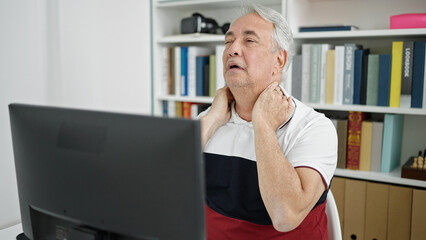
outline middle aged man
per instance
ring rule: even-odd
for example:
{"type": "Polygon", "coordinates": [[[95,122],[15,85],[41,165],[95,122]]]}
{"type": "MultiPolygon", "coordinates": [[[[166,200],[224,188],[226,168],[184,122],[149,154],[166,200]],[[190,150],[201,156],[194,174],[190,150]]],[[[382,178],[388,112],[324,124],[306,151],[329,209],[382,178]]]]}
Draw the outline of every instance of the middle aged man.
{"type": "Polygon", "coordinates": [[[227,86],[217,91],[211,108],[200,114],[206,169],[206,219],[208,239],[328,239],[327,220],[325,213],[325,201],[330,183],[336,167],[337,157],[337,135],[334,127],[329,119],[290,96],[278,85],[286,71],[291,60],[293,43],[291,31],[285,19],[276,11],[253,3],[246,14],[237,19],[231,26],[225,37],[226,47],[223,54],[224,75],[227,86]]]}

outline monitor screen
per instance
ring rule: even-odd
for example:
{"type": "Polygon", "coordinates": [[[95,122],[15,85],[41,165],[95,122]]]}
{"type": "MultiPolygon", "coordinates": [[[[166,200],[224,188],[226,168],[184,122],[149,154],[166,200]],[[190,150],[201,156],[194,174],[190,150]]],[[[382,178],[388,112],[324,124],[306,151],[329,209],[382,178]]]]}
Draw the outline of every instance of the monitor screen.
{"type": "Polygon", "coordinates": [[[200,130],[200,122],[195,120],[165,118],[128,114],[15,104],[10,104],[9,109],[23,232],[30,239],[65,239],[69,240],[102,239],[114,240],[169,239],[205,239],[204,208],[204,180],[200,130]]]}

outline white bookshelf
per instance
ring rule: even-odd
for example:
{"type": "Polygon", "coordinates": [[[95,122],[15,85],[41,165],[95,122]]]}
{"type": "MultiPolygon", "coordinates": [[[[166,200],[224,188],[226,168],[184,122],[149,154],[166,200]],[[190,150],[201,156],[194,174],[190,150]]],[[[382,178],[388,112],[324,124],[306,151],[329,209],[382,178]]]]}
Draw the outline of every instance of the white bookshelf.
{"type": "MultiPolygon", "coordinates": [[[[393,15],[412,12],[426,12],[426,5],[424,0],[359,0],[355,1],[347,0],[270,0],[264,1],[258,0],[256,1],[280,11],[287,19],[293,31],[296,48],[296,52],[300,52],[300,48],[303,43],[328,43],[336,45],[351,42],[361,44],[366,48],[370,48],[373,54],[391,53],[391,41],[405,41],[409,40],[420,41],[426,41],[426,29],[389,29],[389,17],[393,15]],[[298,33],[299,26],[319,25],[337,25],[335,24],[356,25],[360,30],[348,31],[298,33]]],[[[205,16],[216,19],[220,25],[226,22],[232,22],[239,15],[240,1],[234,0],[183,0],[177,1],[153,0],[152,10],[153,14],[153,59],[154,63],[153,80],[153,115],[162,115],[162,101],[176,101],[200,103],[212,103],[213,97],[194,97],[168,96],[162,94],[163,61],[161,51],[164,47],[175,46],[205,45],[212,46],[223,43],[225,35],[198,34],[181,35],[179,32],[181,19],[189,16],[194,12],[199,12],[205,16]]],[[[403,142],[401,157],[401,166],[412,153],[416,153],[426,147],[426,109],[398,108],[356,105],[335,105],[313,104],[307,104],[318,110],[323,110],[339,112],[358,111],[383,114],[405,114],[403,142]]],[[[382,182],[417,187],[426,188],[426,181],[413,180],[400,178],[400,168],[390,173],[367,172],[342,169],[336,169],[336,176],[382,182]]]]}
{"type": "Polygon", "coordinates": [[[388,173],[379,172],[365,171],[356,170],[344,169],[337,168],[334,175],[339,177],[343,177],[356,179],[363,180],[380,182],[392,184],[408,186],[413,187],[417,187],[426,188],[426,181],[411,179],[405,178],[401,178],[401,167],[399,167],[388,173]]]}

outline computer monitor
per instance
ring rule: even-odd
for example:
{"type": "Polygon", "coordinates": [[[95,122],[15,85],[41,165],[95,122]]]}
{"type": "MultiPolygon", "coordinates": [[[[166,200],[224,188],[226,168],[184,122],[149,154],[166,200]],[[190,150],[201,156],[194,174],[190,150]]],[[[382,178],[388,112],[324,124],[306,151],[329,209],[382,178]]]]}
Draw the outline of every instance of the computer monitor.
{"type": "Polygon", "coordinates": [[[10,104],[9,109],[23,232],[30,239],[65,239],[69,240],[102,239],[114,240],[179,239],[205,239],[204,208],[204,179],[200,133],[200,122],[195,120],[164,118],[131,114],[124,114],[17,104],[10,104]]]}

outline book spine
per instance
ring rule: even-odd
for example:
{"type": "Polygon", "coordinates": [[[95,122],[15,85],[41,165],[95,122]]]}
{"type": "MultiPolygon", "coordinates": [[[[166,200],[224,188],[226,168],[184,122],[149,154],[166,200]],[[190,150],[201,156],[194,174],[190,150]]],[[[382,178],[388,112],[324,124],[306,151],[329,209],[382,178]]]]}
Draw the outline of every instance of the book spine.
{"type": "Polygon", "coordinates": [[[411,108],[423,108],[423,99],[425,96],[423,95],[425,76],[425,42],[415,42],[414,45],[413,60],[412,85],[412,89],[411,108]]]}
{"type": "Polygon", "coordinates": [[[203,96],[209,96],[209,75],[210,77],[209,70],[209,56],[206,56],[203,68],[204,68],[203,77],[204,82],[203,83],[203,96]]]}
{"type": "MultiPolygon", "coordinates": [[[[424,70],[425,68],[424,75],[424,79],[423,77],[424,81],[423,96],[423,108],[426,109],[426,61],[425,59],[425,63],[424,70]]],[[[425,50],[425,54],[426,56],[426,52],[425,50]]]]}
{"type": "Polygon", "coordinates": [[[310,91],[310,101],[308,102],[315,103],[320,103],[320,98],[321,86],[320,82],[321,76],[321,44],[313,44],[311,47],[311,53],[310,74],[310,88],[309,93],[310,91]]]}
{"type": "Polygon", "coordinates": [[[391,72],[392,59],[392,55],[388,54],[381,54],[379,58],[379,83],[378,102],[378,106],[383,106],[388,107],[389,105],[390,86],[391,72]]]}
{"type": "Polygon", "coordinates": [[[361,140],[360,151],[360,161],[359,170],[366,171],[370,171],[371,159],[372,136],[372,131],[373,123],[370,121],[363,121],[362,124],[361,140]]]}
{"type": "Polygon", "coordinates": [[[348,119],[339,119],[337,123],[338,144],[338,158],[337,167],[340,168],[345,169],[346,167],[347,146],[348,123],[348,119]]]}
{"type": "Polygon", "coordinates": [[[175,101],[170,100],[169,102],[168,100],[168,117],[172,118],[176,117],[176,105],[175,101]]]}
{"type": "Polygon", "coordinates": [[[354,66],[353,89],[353,100],[352,104],[360,104],[361,90],[361,82],[362,63],[363,65],[362,60],[363,50],[361,49],[357,49],[359,50],[355,50],[355,62],[354,66]]]}
{"type": "Polygon", "coordinates": [[[335,66],[335,50],[329,50],[327,53],[326,77],[325,102],[327,104],[333,104],[334,100],[334,84],[335,78],[334,80],[335,66]]]}
{"type": "Polygon", "coordinates": [[[311,51],[311,45],[313,44],[303,44],[302,47],[302,74],[301,101],[304,102],[309,102],[310,98],[310,70],[310,65],[311,59],[310,61],[311,51]]]}
{"type": "Polygon", "coordinates": [[[362,132],[362,122],[365,118],[365,113],[361,112],[354,112],[350,111],[348,119],[348,132],[347,149],[347,153],[346,160],[347,158],[346,166],[348,169],[359,170],[360,158],[361,130],[362,132]]]}
{"type": "Polygon", "coordinates": [[[401,84],[402,64],[403,42],[401,41],[394,41],[392,44],[392,57],[391,78],[390,92],[389,105],[391,107],[398,107],[400,106],[401,84]]]}
{"type": "Polygon", "coordinates": [[[215,50],[216,54],[216,89],[222,88],[225,86],[225,82],[223,70],[222,56],[223,56],[225,48],[225,45],[217,45],[215,50]]]}
{"type": "Polygon", "coordinates": [[[367,76],[366,97],[366,105],[375,106],[379,105],[378,104],[379,81],[379,55],[375,54],[372,54],[368,56],[368,65],[367,76]]]}
{"type": "Polygon", "coordinates": [[[361,74],[361,85],[360,100],[360,104],[365,105],[366,105],[367,84],[368,64],[368,57],[370,52],[369,49],[365,49],[367,50],[364,50],[362,58],[363,58],[361,74]]]}
{"type": "Polygon", "coordinates": [[[196,96],[203,96],[204,84],[204,66],[205,58],[202,56],[197,56],[196,59],[196,96]]]}
{"type": "Polygon", "coordinates": [[[335,49],[335,75],[334,79],[335,84],[334,91],[334,104],[338,105],[342,105],[343,103],[343,92],[344,64],[344,55],[345,57],[344,50],[344,46],[336,46],[335,49]]]}
{"type": "Polygon", "coordinates": [[[166,117],[168,117],[168,101],[162,101],[163,116],[166,117]]]}
{"type": "Polygon", "coordinates": [[[327,69],[327,53],[331,48],[332,50],[332,45],[328,44],[321,44],[321,63],[320,68],[321,66],[320,73],[320,104],[325,104],[326,86],[327,77],[326,73],[327,69]]]}
{"type": "Polygon", "coordinates": [[[187,102],[183,102],[182,105],[182,114],[183,118],[190,119],[191,119],[191,103],[187,102]]]}
{"type": "Polygon", "coordinates": [[[344,72],[343,93],[343,104],[347,104],[349,105],[353,104],[354,82],[354,76],[355,54],[355,50],[357,49],[357,45],[353,44],[344,44],[345,50],[344,72]]]}
{"type": "Polygon", "coordinates": [[[175,117],[178,118],[182,118],[183,114],[182,109],[182,102],[180,102],[176,101],[175,104],[175,117]]]}
{"type": "Polygon", "coordinates": [[[186,47],[181,47],[181,81],[180,79],[181,84],[181,88],[180,93],[181,91],[181,96],[188,96],[188,66],[187,68],[188,62],[188,48],[186,47]]]}
{"type": "Polygon", "coordinates": [[[403,121],[403,115],[393,114],[385,114],[384,122],[383,137],[382,155],[381,164],[381,172],[391,172],[395,167],[399,166],[400,162],[401,152],[402,137],[403,121]]]}
{"type": "Polygon", "coordinates": [[[411,104],[412,84],[413,59],[413,54],[414,42],[410,41],[403,43],[403,58],[402,65],[401,86],[400,107],[409,108],[411,104]]]}
{"type": "Polygon", "coordinates": [[[209,94],[207,94],[211,97],[213,97],[215,96],[216,88],[216,55],[212,54],[209,58],[209,94]]]}
{"type": "Polygon", "coordinates": [[[370,170],[373,171],[380,172],[381,166],[381,158],[382,146],[383,126],[383,122],[373,122],[372,136],[371,155],[371,161],[370,170]]]}
{"type": "Polygon", "coordinates": [[[175,94],[176,96],[180,96],[181,94],[181,72],[181,48],[178,46],[174,48],[175,53],[174,54],[175,59],[174,61],[175,65],[174,67],[175,71],[174,73],[175,89],[175,94]]]}
{"type": "Polygon", "coordinates": [[[191,46],[189,47],[188,48],[188,96],[191,97],[195,97],[196,95],[196,61],[197,51],[197,47],[191,46]]]}
{"type": "Polygon", "coordinates": [[[302,85],[302,55],[295,55],[292,62],[292,92],[291,90],[292,94],[291,95],[295,98],[300,100],[301,99],[302,85]]]}

